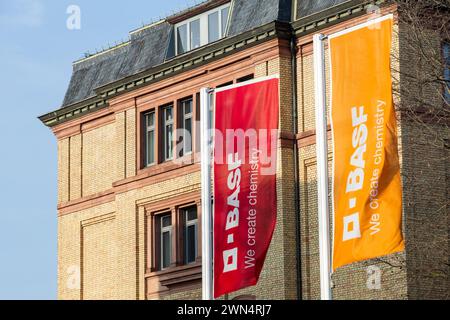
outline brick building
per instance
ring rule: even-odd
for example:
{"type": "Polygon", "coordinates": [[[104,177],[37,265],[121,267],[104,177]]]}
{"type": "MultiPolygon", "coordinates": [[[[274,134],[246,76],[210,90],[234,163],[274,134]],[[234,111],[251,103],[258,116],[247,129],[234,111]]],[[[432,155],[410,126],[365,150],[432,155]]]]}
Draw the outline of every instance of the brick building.
{"type": "MultiPolygon", "coordinates": [[[[129,41],[73,63],[73,76],[61,108],[39,118],[52,129],[58,141],[58,297],[64,299],[201,299],[201,225],[199,145],[199,90],[203,87],[216,87],[274,74],[280,74],[280,123],[279,166],[277,171],[278,223],[259,284],[255,287],[230,295],[230,299],[242,297],[264,299],[319,299],[319,271],[314,112],[312,37],[317,32],[329,34],[368,20],[368,6],[377,5],[383,14],[393,13],[397,22],[396,6],[386,1],[334,0],[211,0],[130,33],[129,41]],[[176,154],[173,129],[183,127],[192,131],[191,153],[176,154]]],[[[411,122],[400,121],[400,154],[403,178],[418,170],[425,170],[430,179],[412,187],[404,178],[404,224],[407,248],[405,253],[379,260],[360,263],[339,269],[333,276],[334,299],[407,299],[448,297],[448,275],[435,272],[448,265],[448,210],[438,209],[447,206],[449,190],[449,165],[446,161],[432,168],[426,166],[425,156],[447,157],[446,150],[438,148],[407,148],[407,138],[421,133],[411,122]],[[381,289],[368,289],[368,266],[380,267],[382,278],[381,289]],[[430,215],[430,220],[420,223],[410,217],[430,215]],[[420,243],[430,243],[424,250],[420,243]]],[[[393,49],[401,58],[397,69],[410,67],[411,52],[402,52],[402,26],[396,23],[393,49]]]]}

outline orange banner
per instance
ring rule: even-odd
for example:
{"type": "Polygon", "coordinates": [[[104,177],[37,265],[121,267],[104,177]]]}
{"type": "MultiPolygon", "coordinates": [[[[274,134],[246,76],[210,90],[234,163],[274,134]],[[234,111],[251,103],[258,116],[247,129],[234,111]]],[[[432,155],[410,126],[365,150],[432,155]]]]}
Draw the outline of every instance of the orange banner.
{"type": "Polygon", "coordinates": [[[334,209],[334,236],[333,269],[355,262],[378,257],[405,250],[402,232],[402,195],[397,142],[397,127],[393,103],[390,61],[393,19],[391,14],[329,37],[332,77],[332,124],[334,147],[333,205],[334,209]]]}

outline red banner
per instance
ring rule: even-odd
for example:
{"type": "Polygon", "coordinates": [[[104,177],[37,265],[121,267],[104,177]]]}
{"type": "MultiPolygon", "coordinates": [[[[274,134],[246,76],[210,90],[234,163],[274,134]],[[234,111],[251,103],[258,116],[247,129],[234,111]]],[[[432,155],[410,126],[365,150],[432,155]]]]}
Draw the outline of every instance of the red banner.
{"type": "Polygon", "coordinates": [[[257,284],[273,234],[276,222],[276,174],[279,110],[279,81],[276,76],[216,90],[214,153],[214,298],[257,284]]]}

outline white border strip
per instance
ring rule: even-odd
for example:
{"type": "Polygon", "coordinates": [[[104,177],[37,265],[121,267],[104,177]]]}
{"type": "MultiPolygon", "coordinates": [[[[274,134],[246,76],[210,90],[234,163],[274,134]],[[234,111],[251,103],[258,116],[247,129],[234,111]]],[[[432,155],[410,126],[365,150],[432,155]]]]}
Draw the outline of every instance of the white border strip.
{"type": "Polygon", "coordinates": [[[231,85],[216,89],[214,89],[215,94],[216,93],[233,89],[247,85],[249,85],[273,79],[278,79],[280,78],[279,74],[275,74],[277,75],[273,75],[264,77],[256,78],[252,80],[246,81],[244,82],[231,85]]]}
{"type": "Polygon", "coordinates": [[[360,29],[365,28],[374,24],[376,24],[386,20],[391,19],[393,20],[393,14],[389,14],[384,16],[373,19],[366,22],[347,29],[337,32],[328,36],[329,40],[343,35],[360,29]]]}

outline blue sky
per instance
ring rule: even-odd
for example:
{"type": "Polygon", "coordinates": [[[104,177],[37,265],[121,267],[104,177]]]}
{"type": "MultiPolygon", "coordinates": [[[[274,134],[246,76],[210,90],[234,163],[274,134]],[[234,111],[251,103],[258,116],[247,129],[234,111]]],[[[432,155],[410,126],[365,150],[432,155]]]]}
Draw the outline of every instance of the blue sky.
{"type": "Polygon", "coordinates": [[[0,299],[56,299],[57,277],[57,156],[56,141],[51,131],[40,123],[36,117],[60,107],[70,78],[72,62],[82,57],[84,52],[91,52],[128,37],[128,32],[162,16],[194,4],[193,0],[134,0],[125,2],[101,0],[92,1],[84,0],[0,0],[0,106],[1,110],[0,121],[0,182],[0,299]],[[69,5],[78,5],[81,10],[81,30],[68,30],[66,26],[68,15],[66,11],[69,5]]]}

